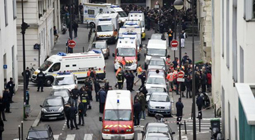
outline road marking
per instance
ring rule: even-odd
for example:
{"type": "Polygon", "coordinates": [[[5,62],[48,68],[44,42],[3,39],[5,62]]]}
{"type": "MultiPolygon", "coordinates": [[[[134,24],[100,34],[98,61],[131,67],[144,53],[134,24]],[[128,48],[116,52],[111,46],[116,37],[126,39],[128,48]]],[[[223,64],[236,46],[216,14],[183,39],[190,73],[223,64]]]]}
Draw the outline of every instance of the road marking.
{"type": "Polygon", "coordinates": [[[66,140],[74,140],[75,138],[75,134],[68,134],[66,138],[66,140]]]}
{"type": "Polygon", "coordinates": [[[93,136],[93,134],[85,134],[84,136],[84,140],[92,140],[93,136]]]}
{"type": "Polygon", "coordinates": [[[19,138],[14,138],[16,139],[12,139],[15,140],[19,140],[19,138]]]}
{"type": "Polygon", "coordinates": [[[54,140],[58,140],[59,139],[59,135],[53,135],[54,139],[54,140]]]}
{"type": "Polygon", "coordinates": [[[182,136],[182,140],[188,140],[188,137],[186,136],[182,136]]]}
{"type": "Polygon", "coordinates": [[[142,140],[142,133],[137,133],[137,140],[142,140]]]}

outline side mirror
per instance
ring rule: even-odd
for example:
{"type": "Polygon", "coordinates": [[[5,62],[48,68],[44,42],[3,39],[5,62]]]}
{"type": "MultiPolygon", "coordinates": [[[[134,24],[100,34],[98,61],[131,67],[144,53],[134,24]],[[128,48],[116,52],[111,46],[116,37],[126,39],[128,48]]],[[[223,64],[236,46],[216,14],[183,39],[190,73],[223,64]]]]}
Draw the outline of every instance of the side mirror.
{"type": "Polygon", "coordinates": [[[99,117],[99,121],[103,122],[102,121],[102,117],[99,117]]]}
{"type": "Polygon", "coordinates": [[[172,134],[175,134],[175,132],[172,132],[172,134]]]}
{"type": "Polygon", "coordinates": [[[112,53],[112,56],[115,57],[115,53],[112,53]]]}
{"type": "Polygon", "coordinates": [[[41,108],[44,106],[40,105],[41,108]]]}

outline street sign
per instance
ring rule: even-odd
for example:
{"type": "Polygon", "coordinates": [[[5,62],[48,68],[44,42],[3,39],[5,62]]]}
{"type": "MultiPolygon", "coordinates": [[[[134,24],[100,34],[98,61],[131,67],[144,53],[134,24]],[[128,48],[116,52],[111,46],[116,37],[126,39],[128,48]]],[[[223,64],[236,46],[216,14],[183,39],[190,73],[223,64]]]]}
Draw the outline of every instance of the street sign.
{"type": "Polygon", "coordinates": [[[70,48],[74,48],[76,46],[76,42],[74,40],[70,40],[68,41],[68,45],[70,48]]]}
{"type": "Polygon", "coordinates": [[[7,65],[3,65],[3,69],[7,69],[7,65]]]}
{"type": "Polygon", "coordinates": [[[181,72],[178,72],[177,77],[177,81],[180,82],[184,82],[185,81],[184,77],[185,73],[183,71],[179,71],[181,72]]]}
{"type": "Polygon", "coordinates": [[[179,44],[177,40],[172,40],[171,43],[171,50],[177,50],[178,48],[178,44],[179,44]]]}

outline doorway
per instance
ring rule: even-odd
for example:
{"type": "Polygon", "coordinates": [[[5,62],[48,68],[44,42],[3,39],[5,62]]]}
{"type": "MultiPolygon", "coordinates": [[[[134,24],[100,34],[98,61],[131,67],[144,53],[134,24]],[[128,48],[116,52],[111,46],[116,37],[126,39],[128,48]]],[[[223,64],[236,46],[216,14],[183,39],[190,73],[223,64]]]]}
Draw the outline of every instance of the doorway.
{"type": "MultiPolygon", "coordinates": [[[[3,56],[3,65],[7,65],[6,56],[6,52],[3,56]]],[[[2,71],[4,71],[4,79],[7,79],[7,69],[8,67],[2,71]]]]}

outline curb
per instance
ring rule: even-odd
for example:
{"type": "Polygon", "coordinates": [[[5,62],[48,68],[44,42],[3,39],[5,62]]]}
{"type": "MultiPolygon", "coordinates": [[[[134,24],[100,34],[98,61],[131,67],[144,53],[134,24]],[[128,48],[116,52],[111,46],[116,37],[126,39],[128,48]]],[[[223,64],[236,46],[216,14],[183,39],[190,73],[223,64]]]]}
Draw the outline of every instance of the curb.
{"type": "Polygon", "coordinates": [[[32,125],[32,127],[34,127],[38,126],[39,122],[40,124],[41,111],[40,111],[38,115],[32,125]]]}

